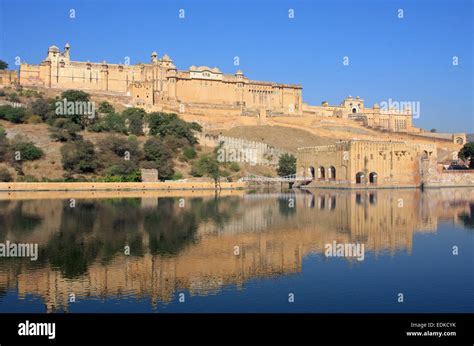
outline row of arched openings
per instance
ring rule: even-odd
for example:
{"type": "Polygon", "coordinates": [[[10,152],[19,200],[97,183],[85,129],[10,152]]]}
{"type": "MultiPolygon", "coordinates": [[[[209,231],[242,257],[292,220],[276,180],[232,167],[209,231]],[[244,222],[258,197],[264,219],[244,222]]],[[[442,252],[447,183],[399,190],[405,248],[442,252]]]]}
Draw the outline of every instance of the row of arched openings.
{"type": "MultiPolygon", "coordinates": [[[[356,184],[365,184],[366,182],[366,176],[364,172],[358,172],[356,175],[356,184]]],[[[368,177],[370,185],[371,184],[376,184],[377,182],[377,173],[375,172],[371,172],[368,177]]]]}
{"type": "Polygon", "coordinates": [[[326,175],[329,180],[335,180],[336,178],[336,170],[334,166],[330,166],[326,171],[325,167],[321,166],[316,170],[312,165],[309,169],[312,179],[326,180],[326,175]]]}

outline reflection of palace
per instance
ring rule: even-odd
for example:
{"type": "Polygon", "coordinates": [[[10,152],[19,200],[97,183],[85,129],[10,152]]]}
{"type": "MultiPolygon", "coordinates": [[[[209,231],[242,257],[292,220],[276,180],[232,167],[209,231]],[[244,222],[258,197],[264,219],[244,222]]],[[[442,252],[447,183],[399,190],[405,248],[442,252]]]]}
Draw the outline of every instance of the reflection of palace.
{"type": "Polygon", "coordinates": [[[170,302],[177,292],[188,291],[192,294],[206,295],[227,285],[242,285],[251,278],[271,276],[301,272],[303,257],[311,252],[323,253],[324,245],[333,241],[340,243],[364,243],[366,252],[394,254],[398,251],[412,252],[413,233],[436,230],[439,222],[460,222],[460,215],[469,215],[474,203],[474,189],[450,190],[384,190],[370,191],[315,190],[311,193],[276,195],[247,195],[236,197],[187,199],[185,208],[179,208],[177,200],[168,198],[86,201],[77,205],[78,210],[70,211],[66,201],[1,201],[0,224],[7,226],[0,231],[0,241],[39,242],[42,259],[32,267],[16,261],[0,262],[0,287],[18,287],[19,295],[36,294],[44,299],[48,312],[67,307],[69,294],[74,293],[79,301],[84,297],[103,299],[124,296],[149,297],[155,302],[170,302]],[[68,268],[69,248],[78,267],[68,268]],[[125,243],[132,247],[132,256],[122,255],[125,243]],[[235,246],[239,246],[240,254],[234,255],[235,246]],[[292,197],[295,202],[294,208],[290,208],[292,197]],[[75,222],[80,217],[84,222],[75,222]]]}

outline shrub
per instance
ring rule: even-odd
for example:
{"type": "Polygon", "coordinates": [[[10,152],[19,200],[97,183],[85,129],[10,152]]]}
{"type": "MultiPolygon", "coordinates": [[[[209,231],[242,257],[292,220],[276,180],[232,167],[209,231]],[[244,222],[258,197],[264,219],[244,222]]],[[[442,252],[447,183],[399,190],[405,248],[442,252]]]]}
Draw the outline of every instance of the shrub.
{"type": "Polygon", "coordinates": [[[194,162],[191,170],[191,174],[196,177],[208,176],[216,180],[219,178],[220,174],[219,167],[219,163],[216,158],[210,155],[202,155],[200,159],[194,162]]]}
{"type": "Polygon", "coordinates": [[[114,113],[115,111],[114,107],[108,102],[106,101],[104,101],[99,104],[98,112],[102,114],[107,114],[114,113]]]}
{"type": "Polygon", "coordinates": [[[27,176],[18,176],[17,179],[18,182],[37,182],[39,181],[36,177],[29,175],[25,175],[27,176]]]}
{"type": "Polygon", "coordinates": [[[128,120],[128,129],[130,133],[139,136],[143,135],[143,120],[146,115],[146,113],[143,109],[135,108],[130,108],[125,110],[122,114],[123,117],[128,120]]]}
{"type": "Polygon", "coordinates": [[[27,141],[21,138],[15,138],[12,142],[10,146],[11,149],[14,153],[15,159],[19,152],[19,161],[28,161],[37,160],[44,156],[44,152],[39,148],[35,146],[33,142],[27,141]]]}
{"type": "Polygon", "coordinates": [[[42,118],[40,116],[36,115],[31,115],[26,119],[26,123],[31,124],[37,124],[42,122],[42,118]]]}
{"type": "Polygon", "coordinates": [[[175,172],[172,176],[172,180],[179,180],[183,179],[183,174],[179,172],[175,172]]]}
{"type": "Polygon", "coordinates": [[[30,107],[31,109],[32,114],[33,114],[40,116],[45,121],[48,117],[48,113],[50,110],[50,103],[44,99],[43,98],[39,98],[32,102],[32,103],[30,107]]]}
{"type": "Polygon", "coordinates": [[[61,147],[61,152],[62,158],[63,168],[68,171],[78,173],[90,173],[95,172],[98,166],[97,158],[93,143],[89,141],[77,140],[78,141],[69,142],[65,144],[61,147]]]}
{"type": "Polygon", "coordinates": [[[26,116],[26,111],[25,109],[20,107],[16,108],[9,105],[2,105],[4,106],[0,106],[0,119],[4,119],[14,123],[22,123],[24,120],[26,116]]]}
{"type": "Polygon", "coordinates": [[[144,146],[144,150],[145,160],[155,162],[158,170],[160,179],[166,179],[171,178],[172,174],[174,173],[173,168],[172,153],[164,144],[160,139],[153,137],[145,142],[144,146]]]}
{"type": "Polygon", "coordinates": [[[4,161],[6,157],[8,150],[8,141],[6,137],[6,133],[4,129],[0,127],[0,161],[4,161]]]}
{"type": "Polygon", "coordinates": [[[69,102],[74,102],[75,104],[82,103],[87,107],[87,105],[90,101],[90,97],[88,93],[82,91],[76,90],[69,90],[62,92],[60,97],[56,99],[55,106],[55,118],[64,118],[68,119],[74,123],[80,125],[82,129],[91,122],[90,115],[85,113],[90,109],[82,109],[82,110],[74,108],[75,109],[70,109],[69,102]],[[67,104],[64,104],[64,100],[66,100],[67,104]]]}
{"type": "Polygon", "coordinates": [[[63,118],[59,118],[54,121],[53,127],[50,127],[51,138],[56,141],[62,142],[79,139],[82,137],[78,133],[81,129],[80,125],[73,123],[71,120],[63,118]]]}
{"type": "Polygon", "coordinates": [[[183,149],[183,155],[186,159],[191,160],[195,158],[196,158],[197,154],[195,149],[191,147],[190,147],[183,149]]]}
{"type": "Polygon", "coordinates": [[[12,93],[7,96],[7,100],[11,102],[20,102],[20,100],[17,93],[14,92],[12,93]]]}
{"type": "Polygon", "coordinates": [[[153,112],[148,115],[148,122],[150,129],[150,135],[158,135],[162,137],[169,135],[177,138],[184,139],[190,144],[193,145],[197,143],[197,141],[193,133],[193,130],[201,131],[200,125],[196,123],[189,123],[179,118],[176,114],[172,113],[153,112]]]}
{"type": "Polygon", "coordinates": [[[110,135],[98,142],[98,146],[100,150],[102,162],[113,164],[121,161],[125,161],[129,160],[135,163],[135,164],[139,162],[143,156],[141,150],[139,149],[138,142],[114,135],[110,135]]]}
{"type": "Polygon", "coordinates": [[[12,175],[11,174],[8,169],[4,167],[0,167],[0,182],[9,182],[13,181],[12,175]]]}
{"type": "Polygon", "coordinates": [[[232,162],[229,166],[229,167],[232,171],[236,172],[240,171],[240,167],[238,163],[234,162],[232,162]]]}
{"type": "Polygon", "coordinates": [[[123,161],[113,165],[106,170],[107,177],[111,178],[115,181],[119,181],[126,182],[137,182],[141,181],[141,175],[136,164],[130,161],[123,161]]]}

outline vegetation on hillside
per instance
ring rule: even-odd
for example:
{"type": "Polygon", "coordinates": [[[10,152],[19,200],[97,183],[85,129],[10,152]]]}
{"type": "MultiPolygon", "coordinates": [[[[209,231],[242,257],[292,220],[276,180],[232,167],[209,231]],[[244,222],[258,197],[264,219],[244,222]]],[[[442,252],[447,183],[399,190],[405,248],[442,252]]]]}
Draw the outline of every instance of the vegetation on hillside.
{"type": "MultiPolygon", "coordinates": [[[[240,170],[239,164],[218,162],[216,153],[202,154],[195,133],[202,130],[200,125],[194,122],[186,122],[173,113],[156,112],[146,113],[143,109],[130,107],[119,113],[107,100],[96,104],[86,92],[75,90],[68,90],[53,98],[45,98],[42,93],[30,90],[19,88],[14,91],[7,91],[0,95],[7,101],[15,100],[21,104],[0,105],[0,119],[17,124],[27,123],[32,124],[44,123],[48,125],[51,139],[61,144],[60,154],[64,171],[64,181],[141,181],[140,168],[157,169],[160,180],[175,179],[183,179],[183,172],[176,171],[175,162],[180,162],[181,170],[183,166],[189,167],[189,173],[196,177],[208,177],[217,182],[222,177],[227,177],[240,170]],[[104,133],[98,140],[86,140],[86,132],[104,133]]],[[[12,150],[21,151],[24,160],[35,160],[43,157],[44,153],[32,143],[27,141],[8,141],[3,130],[0,134],[0,161],[15,168],[21,176],[21,164],[12,161],[12,150]]],[[[13,179],[8,174],[8,169],[2,166],[0,173],[0,179],[13,179]]]]}

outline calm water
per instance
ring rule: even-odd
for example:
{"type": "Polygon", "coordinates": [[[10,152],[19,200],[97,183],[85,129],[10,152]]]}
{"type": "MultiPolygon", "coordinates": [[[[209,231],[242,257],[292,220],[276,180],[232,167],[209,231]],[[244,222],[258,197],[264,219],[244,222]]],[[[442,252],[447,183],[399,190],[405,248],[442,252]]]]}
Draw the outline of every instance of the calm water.
{"type": "Polygon", "coordinates": [[[0,258],[0,312],[355,312],[474,312],[473,238],[474,222],[474,189],[441,189],[422,192],[418,190],[385,190],[366,192],[318,190],[280,194],[235,192],[220,196],[105,198],[96,195],[77,197],[74,205],[68,195],[56,198],[9,194],[0,195],[0,242],[38,243],[38,261],[27,258],[0,258]],[[350,257],[326,257],[325,245],[335,244],[364,244],[364,260],[350,257]],[[399,293],[403,294],[403,303],[398,302],[399,293]],[[457,247],[458,254],[453,256],[453,247],[457,247]],[[128,245],[130,254],[125,253],[128,245]]]}

